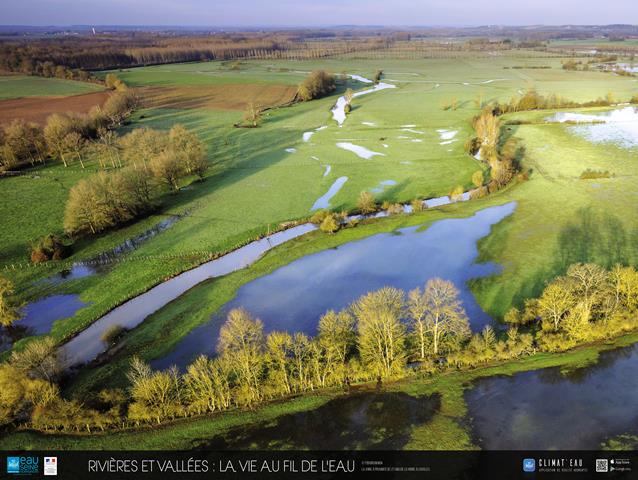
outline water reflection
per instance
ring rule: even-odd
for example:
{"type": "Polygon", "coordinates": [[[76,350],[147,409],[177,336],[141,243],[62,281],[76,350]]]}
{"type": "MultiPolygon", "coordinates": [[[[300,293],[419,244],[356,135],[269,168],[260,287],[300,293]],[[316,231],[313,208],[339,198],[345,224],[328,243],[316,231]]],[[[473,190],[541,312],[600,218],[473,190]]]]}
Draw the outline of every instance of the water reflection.
{"type": "Polygon", "coordinates": [[[248,266],[255,262],[267,251],[292,239],[317,229],[314,224],[302,224],[250,243],[225,255],[194,268],[163,282],[115,308],[81,332],[62,347],[67,367],[91,361],[106,349],[101,336],[111,325],[119,325],[130,330],[141,323],[144,319],[196,285],[210,278],[223,276],[248,266]]]}
{"type": "Polygon", "coordinates": [[[15,341],[30,335],[36,335],[48,333],[51,329],[53,323],[58,320],[74,316],[76,312],[87,304],[79,300],[79,295],[73,294],[67,294],[65,295],[52,295],[30,303],[25,306],[21,311],[22,317],[12,327],[0,329],[0,351],[9,349],[15,341]]]}
{"type": "Polygon", "coordinates": [[[423,231],[417,226],[376,235],[298,259],[268,275],[257,279],[241,287],[234,298],[207,323],[193,330],[165,357],[152,362],[155,367],[162,368],[175,364],[183,368],[202,352],[214,356],[218,332],[228,310],[237,307],[244,307],[263,320],[267,331],[278,330],[299,331],[314,335],[318,319],[326,310],[344,308],[363,294],[388,285],[407,290],[423,286],[428,279],[438,277],[453,281],[459,289],[464,306],[475,330],[490,322],[490,317],[481,309],[467,285],[468,280],[496,273],[499,267],[494,263],[475,264],[478,253],[476,242],[490,232],[492,226],[513,213],[516,203],[508,204],[484,209],[467,218],[439,220],[423,231]]]}

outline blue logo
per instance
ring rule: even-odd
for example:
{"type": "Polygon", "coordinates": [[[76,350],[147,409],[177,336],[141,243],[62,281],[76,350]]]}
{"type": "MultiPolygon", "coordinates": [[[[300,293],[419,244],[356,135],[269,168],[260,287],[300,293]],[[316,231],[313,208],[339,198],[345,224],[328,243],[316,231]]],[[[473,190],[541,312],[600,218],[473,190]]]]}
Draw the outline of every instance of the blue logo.
{"type": "Polygon", "coordinates": [[[39,457],[23,456],[18,457],[16,456],[13,457],[7,457],[7,473],[12,474],[35,474],[39,473],[39,457]]]}
{"type": "Polygon", "coordinates": [[[535,459],[531,458],[527,458],[523,460],[523,471],[526,472],[534,472],[536,468],[535,461],[535,459]]]}
{"type": "Polygon", "coordinates": [[[20,458],[18,457],[7,457],[7,473],[20,473],[20,458]]]}

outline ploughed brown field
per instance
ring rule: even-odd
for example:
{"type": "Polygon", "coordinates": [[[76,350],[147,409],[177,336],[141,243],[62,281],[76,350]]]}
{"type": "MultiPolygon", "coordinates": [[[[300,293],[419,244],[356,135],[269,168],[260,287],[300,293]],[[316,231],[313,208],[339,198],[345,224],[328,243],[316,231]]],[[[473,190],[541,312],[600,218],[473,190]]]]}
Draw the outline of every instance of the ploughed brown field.
{"type": "Polygon", "coordinates": [[[65,113],[69,112],[78,113],[87,113],[94,105],[102,105],[111,93],[104,91],[93,93],[61,97],[50,97],[38,96],[15,99],[0,100],[0,124],[8,124],[13,120],[18,118],[44,125],[48,116],[54,113],[65,113]]]}
{"type": "Polygon", "coordinates": [[[147,107],[184,109],[199,108],[207,108],[223,110],[244,110],[250,102],[260,107],[269,107],[290,102],[294,99],[297,89],[295,85],[239,84],[225,84],[223,85],[195,86],[163,87],[143,87],[137,90],[147,107]]]}

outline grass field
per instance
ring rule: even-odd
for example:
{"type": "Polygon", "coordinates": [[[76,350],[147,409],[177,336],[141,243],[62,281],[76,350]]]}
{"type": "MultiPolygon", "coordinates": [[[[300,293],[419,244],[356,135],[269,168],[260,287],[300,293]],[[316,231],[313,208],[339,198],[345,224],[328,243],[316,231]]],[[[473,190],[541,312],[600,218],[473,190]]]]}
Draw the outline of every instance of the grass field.
{"type": "Polygon", "coordinates": [[[76,95],[99,91],[104,88],[97,84],[53,78],[45,78],[33,76],[13,75],[7,75],[5,76],[0,76],[0,100],[37,96],[63,96],[76,95]]]}
{"type": "Polygon", "coordinates": [[[233,298],[238,288],[250,281],[304,256],[376,234],[415,225],[427,228],[432,222],[446,218],[465,217],[482,208],[499,203],[498,198],[487,198],[474,202],[460,203],[410,216],[398,216],[382,220],[369,220],[352,229],[343,230],[337,235],[326,235],[318,231],[302,236],[268,252],[261,260],[252,266],[221,278],[209,280],[195,287],[151,316],[126,336],[116,354],[95,368],[83,369],[66,392],[81,399],[88,391],[105,386],[120,387],[126,385],[126,380],[122,374],[128,367],[131,355],[136,355],[148,361],[165,356],[192,329],[208,321],[221,306],[233,298]]]}
{"type": "MultiPolygon", "coordinates": [[[[513,55],[417,60],[324,60],[312,62],[257,61],[243,62],[238,70],[219,62],[146,67],[118,73],[130,85],[178,90],[226,87],[231,97],[269,85],[283,91],[301,81],[309,71],[318,68],[371,77],[378,68],[385,70],[384,80],[398,87],[355,98],[353,111],[339,128],[329,114],[337,96],[267,111],[260,129],[235,129],[232,124],[242,119],[242,110],[222,108],[215,104],[180,104],[139,110],[127,128],[142,126],[166,129],[179,122],[198,132],[208,145],[211,168],[204,182],[195,182],[176,195],[168,195],[159,214],[115,232],[78,243],[72,260],[87,259],[158,223],[161,214],[189,212],[187,216],[119,262],[108,273],[55,285],[35,282],[60,267],[19,268],[5,273],[16,282],[21,301],[56,292],[76,292],[88,305],[71,318],[56,323],[51,334],[59,341],[84,327],[116,305],[168,277],[204,260],[204,256],[168,260],[159,256],[194,252],[223,252],[283,221],[309,216],[311,205],[342,175],[349,179],[331,202],[332,209],[352,208],[360,191],[372,189],[385,179],[397,182],[377,196],[394,202],[446,194],[457,184],[469,187],[471,174],[482,166],[463,151],[463,143],[471,134],[470,118],[478,111],[476,101],[506,100],[530,87],[583,102],[611,93],[624,100],[637,91],[636,79],[597,72],[567,72],[560,68],[560,58],[513,55]],[[349,142],[385,155],[366,160],[336,146],[336,142],[349,142]],[[453,142],[444,145],[437,129],[458,131],[453,142]],[[440,105],[456,98],[458,109],[445,111],[440,105]],[[328,125],[304,143],[301,134],[328,125]],[[511,68],[548,65],[549,69],[511,68]],[[134,260],[152,255],[154,260],[134,260]]],[[[532,171],[531,179],[487,199],[417,216],[383,221],[328,237],[315,234],[276,251],[252,268],[217,281],[205,283],[164,308],[127,336],[124,353],[106,368],[82,374],[73,392],[102,382],[119,383],[126,352],[139,352],[151,359],[167,349],[224,302],[239,285],[303,254],[411,222],[423,223],[450,215],[468,215],[478,207],[517,200],[518,210],[479,245],[482,259],[497,261],[505,268],[500,276],[474,282],[473,289],[481,305],[492,315],[501,316],[509,307],[538,292],[543,283],[575,260],[593,260],[608,264],[618,261],[636,262],[632,239],[638,230],[638,217],[628,213],[635,202],[635,151],[611,145],[593,144],[572,134],[566,125],[513,125],[511,133],[521,138],[527,149],[526,164],[532,171]],[[615,178],[584,182],[577,178],[586,168],[614,171],[615,178]],[[610,233],[624,231],[624,243],[610,233]],[[601,235],[588,235],[592,223],[601,235]]],[[[28,175],[0,180],[0,215],[2,219],[0,268],[25,261],[30,242],[43,234],[61,231],[64,202],[70,187],[89,172],[52,165],[38,168],[28,175]],[[29,198],[29,216],[24,216],[25,198],[29,198]]],[[[365,84],[349,82],[354,89],[364,88],[365,84]]]]}
{"type": "MultiPolygon", "coordinates": [[[[478,110],[477,101],[507,100],[529,88],[583,102],[613,93],[620,100],[638,93],[635,79],[598,72],[569,72],[561,69],[560,58],[513,55],[417,60],[327,59],[315,62],[243,61],[236,70],[231,63],[214,62],[148,67],[118,72],[124,80],[144,93],[148,103],[122,132],[142,125],[165,130],[179,122],[196,131],[207,143],[211,168],[203,183],[187,179],[178,195],[165,195],[162,209],[152,216],[114,232],[78,242],[70,262],[90,258],[150,228],[168,214],[187,213],[185,217],[114,264],[107,273],[55,284],[38,281],[60,269],[59,265],[9,268],[26,261],[30,243],[48,232],[61,232],[64,203],[71,187],[98,167],[91,159],[86,170],[52,164],[0,181],[2,229],[0,233],[0,269],[18,285],[18,299],[25,301],[55,293],[78,293],[87,305],[73,317],[55,322],[51,335],[59,342],[80,330],[118,304],[170,276],[205,260],[205,254],[226,251],[285,221],[309,216],[312,204],[342,175],[349,179],[330,203],[333,209],[353,209],[358,194],[390,179],[397,183],[378,194],[379,200],[404,201],[447,194],[457,183],[469,188],[472,173],[483,166],[463,152],[463,143],[472,133],[470,119],[478,110]],[[251,100],[263,106],[287,102],[306,73],[317,68],[371,77],[378,68],[385,70],[384,80],[398,87],[355,98],[353,110],[341,128],[331,119],[330,108],[347,85],[340,81],[338,94],[320,100],[266,111],[260,129],[238,129],[231,126],[242,119],[244,105],[251,100]],[[367,160],[336,146],[337,142],[348,142],[382,154],[367,160]],[[451,143],[445,143],[438,130],[457,131],[451,143]],[[455,100],[459,108],[444,110],[441,105],[455,100]],[[311,138],[304,142],[302,134],[313,131],[311,138]]],[[[495,318],[539,292],[545,282],[576,261],[638,264],[638,216],[632,212],[637,198],[635,150],[611,144],[595,144],[575,134],[569,125],[543,123],[553,112],[534,112],[504,116],[504,122],[517,120],[530,123],[508,126],[508,135],[518,136],[526,147],[525,168],[531,170],[530,180],[512,186],[487,198],[418,214],[368,222],[330,237],[316,231],[272,251],[251,267],[219,279],[202,283],[162,309],[126,335],[117,353],[96,368],[83,369],[65,391],[76,399],[104,386],[125,386],[124,373],[132,353],[148,360],[160,357],[233,296],[239,286],[307,254],[377,233],[452,217],[467,216],[486,206],[517,201],[517,210],[479,243],[480,261],[496,261],[504,267],[500,275],[473,281],[472,288],[481,306],[495,318]],[[579,180],[585,169],[612,171],[612,178],[579,180]]],[[[14,433],[0,440],[0,448],[52,449],[93,448],[189,449],[236,426],[272,419],[284,414],[317,408],[341,392],[328,391],[268,405],[256,411],[241,411],[178,422],[155,429],[97,436],[45,436],[27,432],[14,433]]],[[[462,394],[475,378],[559,365],[571,368],[596,360],[598,351],[611,345],[597,345],[558,355],[541,355],[492,367],[393,384],[388,388],[416,395],[441,394],[441,409],[429,423],[413,428],[407,449],[477,449],[463,421],[468,411],[462,394]]],[[[11,87],[0,89],[5,98],[86,93],[72,89],[78,83],[28,78],[21,87],[18,77],[3,77],[11,87]]],[[[348,81],[353,89],[367,88],[364,83],[348,81]]],[[[631,335],[616,343],[636,341],[631,335]]]]}
{"type": "MultiPolygon", "coordinates": [[[[526,165],[532,172],[531,179],[485,199],[451,206],[442,211],[427,211],[418,215],[388,219],[342,232],[332,238],[317,232],[296,240],[270,253],[254,266],[223,278],[203,283],[156,313],[127,337],[117,357],[98,369],[85,372],[75,385],[77,393],[104,383],[118,385],[123,380],[120,373],[131,354],[136,353],[149,360],[165,355],[188,331],[206,321],[219,307],[232,298],[239,286],[307,254],[380,232],[415,224],[427,225],[434,220],[453,216],[466,216],[480,208],[513,200],[518,204],[516,213],[493,228],[493,232],[479,244],[480,261],[496,261],[504,267],[499,275],[473,280],[472,288],[480,303],[492,316],[501,317],[512,305],[520,306],[525,298],[538,295],[547,280],[564,272],[569,264],[581,261],[590,261],[611,267],[615,263],[638,264],[638,250],[634,241],[638,236],[638,216],[614,214],[618,211],[628,211],[637,194],[631,187],[636,171],[633,151],[607,145],[595,145],[570,133],[569,126],[540,124],[508,127],[525,142],[527,148],[526,165]],[[612,179],[580,180],[579,175],[588,168],[594,170],[608,170],[616,174],[612,179]],[[548,151],[556,153],[548,157],[548,151]]],[[[518,114],[516,118],[535,118],[540,114],[518,114]]]]}
{"type": "Polygon", "coordinates": [[[606,38],[599,38],[593,39],[589,39],[574,39],[552,40],[549,44],[550,47],[565,47],[596,46],[603,46],[607,48],[612,48],[616,46],[620,48],[624,46],[638,46],[638,40],[634,39],[626,39],[622,41],[611,41],[606,38]]]}
{"type": "Polygon", "coordinates": [[[18,75],[0,76],[0,125],[7,124],[18,118],[43,125],[47,117],[53,113],[87,113],[92,106],[102,105],[109,95],[101,85],[91,83],[60,79],[18,75]]]}
{"type": "MultiPolygon", "coordinates": [[[[632,207],[638,198],[635,183],[638,167],[635,162],[636,150],[623,148],[610,143],[595,144],[572,133],[569,126],[554,124],[512,126],[512,133],[522,139],[526,148],[526,162],[532,170],[532,180],[505,194],[519,202],[516,214],[495,227],[493,233],[480,244],[481,260],[496,260],[505,267],[501,276],[477,280],[473,288],[481,305],[494,315],[503,315],[512,304],[520,306],[524,298],[537,295],[546,280],[564,272],[569,264],[577,262],[595,262],[609,267],[617,263],[637,265],[638,215],[634,214],[632,207]],[[615,175],[611,178],[583,181],[578,177],[585,169],[607,170],[615,175]]],[[[526,114],[533,118],[539,114],[526,114]]]]}

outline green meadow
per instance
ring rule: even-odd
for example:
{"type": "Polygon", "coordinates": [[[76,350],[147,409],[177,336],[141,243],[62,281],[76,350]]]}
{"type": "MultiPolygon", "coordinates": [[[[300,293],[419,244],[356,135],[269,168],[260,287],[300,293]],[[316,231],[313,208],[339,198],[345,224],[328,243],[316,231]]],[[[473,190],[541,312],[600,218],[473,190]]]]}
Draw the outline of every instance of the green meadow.
{"type": "Polygon", "coordinates": [[[102,90],[100,85],[77,81],[53,78],[45,78],[33,76],[15,75],[0,76],[0,100],[36,96],[64,96],[75,95],[94,92],[102,90]]]}

